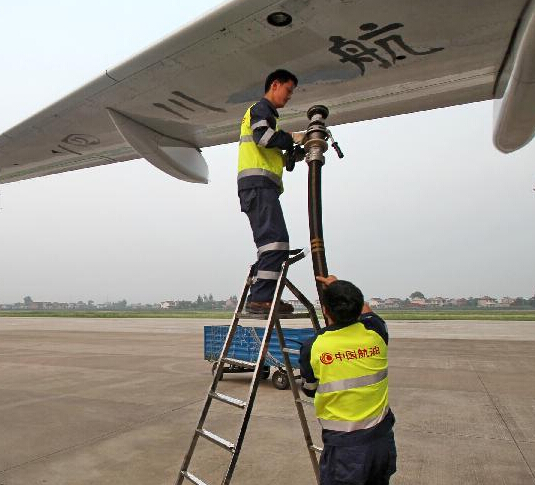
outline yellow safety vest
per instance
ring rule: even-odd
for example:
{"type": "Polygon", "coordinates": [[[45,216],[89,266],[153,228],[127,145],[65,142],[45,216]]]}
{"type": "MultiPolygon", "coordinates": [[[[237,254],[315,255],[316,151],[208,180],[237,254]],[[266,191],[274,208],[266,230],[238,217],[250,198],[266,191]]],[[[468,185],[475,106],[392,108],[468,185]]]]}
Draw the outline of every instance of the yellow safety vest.
{"type": "MultiPolygon", "coordinates": [[[[255,143],[253,137],[253,129],[251,126],[251,106],[246,112],[242,120],[240,138],[238,168],[238,180],[250,176],[263,176],[267,177],[278,185],[281,191],[283,191],[282,176],[284,164],[284,157],[280,148],[266,148],[255,143]]],[[[267,125],[267,121],[261,121],[259,126],[268,126],[265,137],[269,138],[272,134],[273,130],[267,125]]],[[[278,131],[278,124],[275,130],[278,131]]]]}
{"type": "Polygon", "coordinates": [[[314,400],[317,416],[324,429],[346,432],[373,427],[384,419],[389,410],[388,391],[388,347],[379,334],[372,330],[368,330],[362,323],[356,323],[338,330],[326,331],[317,337],[311,348],[311,364],[314,374],[319,381],[314,400]]]}

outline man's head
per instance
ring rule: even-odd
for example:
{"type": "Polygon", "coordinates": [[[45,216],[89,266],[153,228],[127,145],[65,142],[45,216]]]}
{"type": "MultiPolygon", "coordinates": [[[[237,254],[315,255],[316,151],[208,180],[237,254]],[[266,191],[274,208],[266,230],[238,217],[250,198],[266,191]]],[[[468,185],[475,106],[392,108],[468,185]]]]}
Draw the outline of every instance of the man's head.
{"type": "Polygon", "coordinates": [[[351,283],[343,280],[336,280],[328,285],[324,290],[324,305],[327,312],[332,319],[334,324],[343,325],[347,325],[355,323],[360,315],[364,304],[364,298],[361,290],[351,283]]]}
{"type": "Polygon", "coordinates": [[[284,107],[291,97],[294,89],[298,83],[297,77],[289,71],[282,69],[278,69],[267,76],[265,83],[265,96],[277,109],[284,107]]]}

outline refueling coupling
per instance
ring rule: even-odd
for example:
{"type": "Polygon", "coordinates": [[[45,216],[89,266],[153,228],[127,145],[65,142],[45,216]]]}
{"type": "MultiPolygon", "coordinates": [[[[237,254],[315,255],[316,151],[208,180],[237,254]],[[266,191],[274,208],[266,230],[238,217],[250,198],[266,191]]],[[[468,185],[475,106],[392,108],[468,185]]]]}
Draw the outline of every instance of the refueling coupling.
{"type": "Polygon", "coordinates": [[[295,163],[304,159],[308,163],[318,161],[323,165],[325,161],[323,154],[328,150],[328,141],[331,140],[331,145],[337,154],[339,158],[343,158],[344,156],[338,144],[333,138],[331,132],[327,128],[325,122],[329,114],[328,108],[323,105],[313,105],[307,112],[307,116],[310,121],[306,133],[304,147],[296,146],[287,154],[286,167],[287,171],[291,171],[295,168],[295,163]]]}
{"type": "Polygon", "coordinates": [[[325,122],[329,114],[328,107],[321,105],[313,105],[307,112],[307,116],[310,121],[306,133],[306,141],[304,145],[304,150],[306,154],[306,162],[317,160],[324,164],[324,158],[323,154],[328,150],[328,139],[332,142],[332,146],[339,158],[343,158],[344,156],[337,142],[333,138],[331,133],[326,127],[325,122]]]}

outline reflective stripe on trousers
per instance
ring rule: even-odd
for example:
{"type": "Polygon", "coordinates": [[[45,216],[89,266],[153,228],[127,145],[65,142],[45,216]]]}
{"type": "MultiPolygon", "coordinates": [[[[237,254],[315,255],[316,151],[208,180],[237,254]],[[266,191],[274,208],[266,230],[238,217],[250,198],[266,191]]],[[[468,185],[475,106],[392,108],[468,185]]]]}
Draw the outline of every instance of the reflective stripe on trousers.
{"type": "Polygon", "coordinates": [[[284,250],[289,251],[290,247],[289,242],[273,242],[257,248],[257,254],[258,258],[262,253],[269,251],[280,250],[284,250]]]}
{"type": "Polygon", "coordinates": [[[256,280],[260,279],[267,280],[278,280],[280,273],[281,272],[268,271],[258,270],[256,274],[256,280]]]}

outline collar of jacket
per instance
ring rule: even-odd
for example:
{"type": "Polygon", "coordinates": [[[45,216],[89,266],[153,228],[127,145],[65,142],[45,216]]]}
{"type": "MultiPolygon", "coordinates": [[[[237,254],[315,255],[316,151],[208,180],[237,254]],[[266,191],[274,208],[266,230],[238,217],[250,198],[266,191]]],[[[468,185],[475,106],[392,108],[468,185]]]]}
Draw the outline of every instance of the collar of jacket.
{"type": "Polygon", "coordinates": [[[269,107],[273,113],[276,118],[279,118],[279,114],[277,110],[273,104],[265,97],[264,96],[261,100],[261,102],[264,101],[269,107]]]}
{"type": "Polygon", "coordinates": [[[347,327],[356,323],[361,323],[361,319],[366,316],[374,314],[372,313],[374,312],[369,312],[367,313],[362,313],[358,318],[356,322],[353,322],[349,324],[336,324],[325,327],[324,327],[323,331],[335,331],[347,327]]]}

